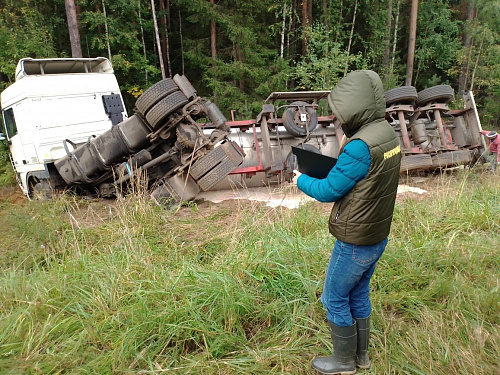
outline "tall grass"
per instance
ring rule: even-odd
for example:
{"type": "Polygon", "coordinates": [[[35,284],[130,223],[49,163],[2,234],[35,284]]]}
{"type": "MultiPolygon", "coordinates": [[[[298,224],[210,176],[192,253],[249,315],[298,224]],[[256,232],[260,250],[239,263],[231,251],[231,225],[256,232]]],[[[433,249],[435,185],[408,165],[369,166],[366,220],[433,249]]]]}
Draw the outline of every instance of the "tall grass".
{"type": "MultiPolygon", "coordinates": [[[[66,195],[54,202],[32,202],[17,206],[6,200],[0,202],[0,224],[4,232],[0,248],[0,373],[151,374],[312,374],[310,359],[331,349],[323,309],[318,299],[333,241],[326,228],[328,211],[323,204],[310,203],[297,210],[271,209],[255,203],[190,205],[174,211],[158,207],[142,194],[115,201],[89,202],[66,195]]],[[[465,173],[435,180],[435,193],[422,197],[401,199],[396,207],[391,240],[372,281],[373,325],[371,354],[373,366],[364,374],[497,374],[500,367],[499,218],[500,179],[496,176],[465,173]]]]}

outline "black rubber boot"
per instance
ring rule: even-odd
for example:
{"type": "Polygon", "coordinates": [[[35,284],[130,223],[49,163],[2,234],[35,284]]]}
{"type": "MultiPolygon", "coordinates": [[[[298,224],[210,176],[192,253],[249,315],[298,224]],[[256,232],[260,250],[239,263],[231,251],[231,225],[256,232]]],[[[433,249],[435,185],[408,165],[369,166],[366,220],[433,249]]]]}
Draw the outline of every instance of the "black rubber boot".
{"type": "Polygon", "coordinates": [[[312,367],[319,372],[323,374],[338,374],[340,375],[355,374],[356,370],[355,359],[357,347],[357,338],[356,321],[353,325],[346,327],[337,326],[329,322],[330,331],[334,350],[332,355],[325,357],[315,357],[312,362],[312,367]]]}
{"type": "Polygon", "coordinates": [[[367,318],[361,319],[355,318],[357,329],[357,341],[356,362],[356,366],[363,369],[369,369],[371,364],[368,354],[369,341],[370,331],[370,317],[367,318]]]}

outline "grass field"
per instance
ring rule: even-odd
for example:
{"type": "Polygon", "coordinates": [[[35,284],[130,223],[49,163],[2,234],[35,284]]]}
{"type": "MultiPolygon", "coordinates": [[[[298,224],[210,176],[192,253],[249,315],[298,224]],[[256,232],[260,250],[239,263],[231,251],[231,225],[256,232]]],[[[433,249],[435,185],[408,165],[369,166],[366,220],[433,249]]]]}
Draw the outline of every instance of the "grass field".
{"type": "MultiPolygon", "coordinates": [[[[160,208],[143,196],[113,201],[93,202],[66,196],[52,202],[24,202],[5,195],[0,200],[0,224],[2,231],[0,246],[0,374],[313,374],[309,363],[314,356],[326,354],[331,350],[323,307],[319,301],[324,274],[333,243],[326,226],[330,204],[309,203],[296,210],[273,208],[250,202],[215,205],[207,203],[192,204],[174,211],[160,208]]],[[[432,193],[398,198],[390,242],[372,281],[373,325],[371,347],[372,368],[361,374],[500,374],[500,177],[489,174],[460,172],[452,175],[432,178],[432,193]]]]}

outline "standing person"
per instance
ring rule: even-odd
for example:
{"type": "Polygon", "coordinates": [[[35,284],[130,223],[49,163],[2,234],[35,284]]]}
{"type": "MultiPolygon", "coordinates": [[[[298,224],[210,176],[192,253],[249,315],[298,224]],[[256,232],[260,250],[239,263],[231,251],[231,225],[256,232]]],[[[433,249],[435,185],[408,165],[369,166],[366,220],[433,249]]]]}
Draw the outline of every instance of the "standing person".
{"type": "Polygon", "coordinates": [[[385,118],[385,97],[382,83],[377,73],[367,70],[351,72],[341,80],[328,96],[329,105],[347,137],[347,142],[341,150],[336,164],[325,179],[317,179],[298,172],[297,185],[300,190],[321,202],[334,202],[329,221],[329,230],[336,240],[327,270],[321,301],[325,307],[334,350],[332,355],[325,357],[315,357],[311,366],[322,374],[355,374],[356,366],[369,369],[368,345],[369,341],[371,305],[369,297],[369,283],[378,260],[385,249],[391,224],[399,177],[401,154],[398,137],[385,118]]]}
{"type": "Polygon", "coordinates": [[[500,139],[496,131],[481,131],[481,133],[487,137],[488,143],[488,147],[481,156],[486,162],[491,162],[491,167],[489,168],[493,171],[496,171],[497,165],[500,161],[500,139]]]}

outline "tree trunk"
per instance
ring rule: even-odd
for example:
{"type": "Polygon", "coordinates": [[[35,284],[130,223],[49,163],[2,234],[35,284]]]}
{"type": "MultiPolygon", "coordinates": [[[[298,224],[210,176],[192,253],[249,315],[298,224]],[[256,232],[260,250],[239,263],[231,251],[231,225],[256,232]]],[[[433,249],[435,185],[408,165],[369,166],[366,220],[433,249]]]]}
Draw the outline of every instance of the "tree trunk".
{"type": "Polygon", "coordinates": [[[163,62],[161,45],[159,33],[157,20],[155,7],[154,0],[151,0],[152,15],[154,23],[154,27],[155,33],[158,52],[158,56],[160,64],[160,66],[162,74],[162,78],[165,79],[166,77],[165,68],[163,62]]]}
{"type": "Polygon", "coordinates": [[[183,48],[183,43],[182,24],[182,18],[181,11],[179,8],[179,34],[181,50],[181,71],[183,76],[185,73],[184,55],[183,48]]]}
{"type": "MultiPolygon", "coordinates": [[[[146,47],[145,44],[144,31],[142,22],[141,9],[141,0],[138,0],[138,15],[141,33],[141,41],[142,43],[144,60],[147,61],[146,47]]],[[[145,82],[147,86],[148,84],[148,72],[146,68],[145,70],[145,82]]]]}
{"type": "MultiPolygon", "coordinates": [[[[243,52],[240,46],[233,43],[233,47],[235,50],[235,56],[237,61],[241,63],[242,66],[243,64],[243,52]]],[[[243,79],[239,79],[238,81],[239,89],[242,91],[244,91],[245,87],[245,82],[243,79]]]]}
{"type": "Polygon", "coordinates": [[[302,0],[302,56],[306,57],[307,53],[307,34],[306,30],[308,23],[308,0],[302,0]]]}
{"type": "Polygon", "coordinates": [[[384,73],[384,77],[387,76],[388,70],[389,72],[390,56],[391,33],[392,23],[392,0],[388,0],[387,8],[386,27],[386,36],[384,52],[383,67],[384,73]]]}
{"type": "Polygon", "coordinates": [[[171,29],[171,18],[170,14],[171,14],[170,0],[165,0],[166,5],[167,23],[167,27],[170,31],[171,29]]]}
{"type": "Polygon", "coordinates": [[[408,48],[408,52],[406,70],[406,74],[405,85],[409,87],[412,83],[414,56],[416,40],[417,21],[418,11],[418,0],[411,0],[410,26],[410,30],[408,48]]]}
{"type": "Polygon", "coordinates": [[[104,0],[102,0],[103,12],[105,23],[105,30],[106,38],[108,53],[108,57],[111,62],[112,59],[111,50],[110,46],[109,33],[107,22],[107,16],[105,4],[104,0]]]}
{"type": "Polygon", "coordinates": [[[469,76],[469,69],[471,61],[472,43],[472,37],[470,27],[470,25],[475,15],[475,4],[471,1],[467,1],[466,8],[466,13],[465,18],[466,20],[464,29],[463,42],[464,51],[466,55],[465,60],[462,64],[461,70],[461,74],[459,80],[459,91],[460,93],[466,90],[469,76]]]}
{"type": "MultiPolygon", "coordinates": [[[[211,34],[210,32],[211,48],[211,56],[213,60],[215,60],[217,55],[216,42],[217,44],[216,29],[216,24],[214,20],[210,20],[210,28],[211,34]]],[[[215,4],[215,0],[210,0],[210,4],[215,4]]]]}
{"type": "MultiPolygon", "coordinates": [[[[354,33],[354,29],[356,20],[357,10],[358,4],[358,0],[356,0],[354,10],[353,19],[350,34],[347,51],[347,56],[351,55],[350,54],[350,50],[354,33]]],[[[347,73],[348,67],[348,62],[346,62],[345,73],[347,73]]]]}
{"type": "Polygon", "coordinates": [[[78,28],[78,24],[76,11],[75,4],[74,0],[65,0],[66,13],[67,17],[68,27],[71,45],[72,57],[77,58],[82,58],[82,52],[79,32],[78,28]]]}
{"type": "Polygon", "coordinates": [[[285,39],[286,19],[286,3],[284,3],[283,6],[282,18],[283,16],[282,24],[281,37],[280,56],[283,60],[284,56],[284,49],[285,39]]]}
{"type": "Polygon", "coordinates": [[[294,16],[299,13],[297,13],[298,9],[298,0],[292,0],[292,7],[290,15],[290,20],[289,35],[288,40],[289,46],[290,56],[295,59],[297,52],[297,27],[298,29],[297,22],[297,17],[294,16]],[[291,36],[291,44],[290,41],[290,34],[291,36]]]}
{"type": "MultiPolygon", "coordinates": [[[[97,2],[95,5],[95,12],[97,13],[101,13],[101,9],[99,4],[97,2]]],[[[98,34],[102,34],[103,31],[102,28],[101,24],[98,24],[97,26],[97,30],[98,34]]]]}
{"type": "Polygon", "coordinates": [[[307,15],[307,19],[308,25],[312,25],[313,23],[313,0],[309,0],[308,3],[307,15]]]}
{"type": "Polygon", "coordinates": [[[328,32],[330,29],[329,16],[328,11],[328,7],[327,0],[322,0],[323,14],[324,20],[324,24],[325,30],[328,34],[328,32]]]}
{"type": "Polygon", "coordinates": [[[168,70],[170,78],[172,76],[171,71],[169,60],[168,32],[167,21],[166,9],[164,0],[159,0],[159,4],[161,19],[160,17],[161,23],[161,34],[162,56],[163,62],[166,67],[166,70],[168,70]]]}
{"type": "Polygon", "coordinates": [[[395,62],[395,58],[397,43],[397,34],[399,25],[400,5],[400,1],[402,0],[398,0],[396,9],[396,13],[394,29],[393,41],[392,52],[391,62],[389,71],[389,75],[392,76],[393,74],[394,66],[395,62]]]}
{"type": "Polygon", "coordinates": [[[470,86],[469,91],[472,91],[474,86],[474,82],[476,70],[479,63],[480,55],[481,55],[484,42],[484,34],[480,44],[479,49],[477,53],[476,59],[473,70],[471,78],[471,82],[470,86]]]}

